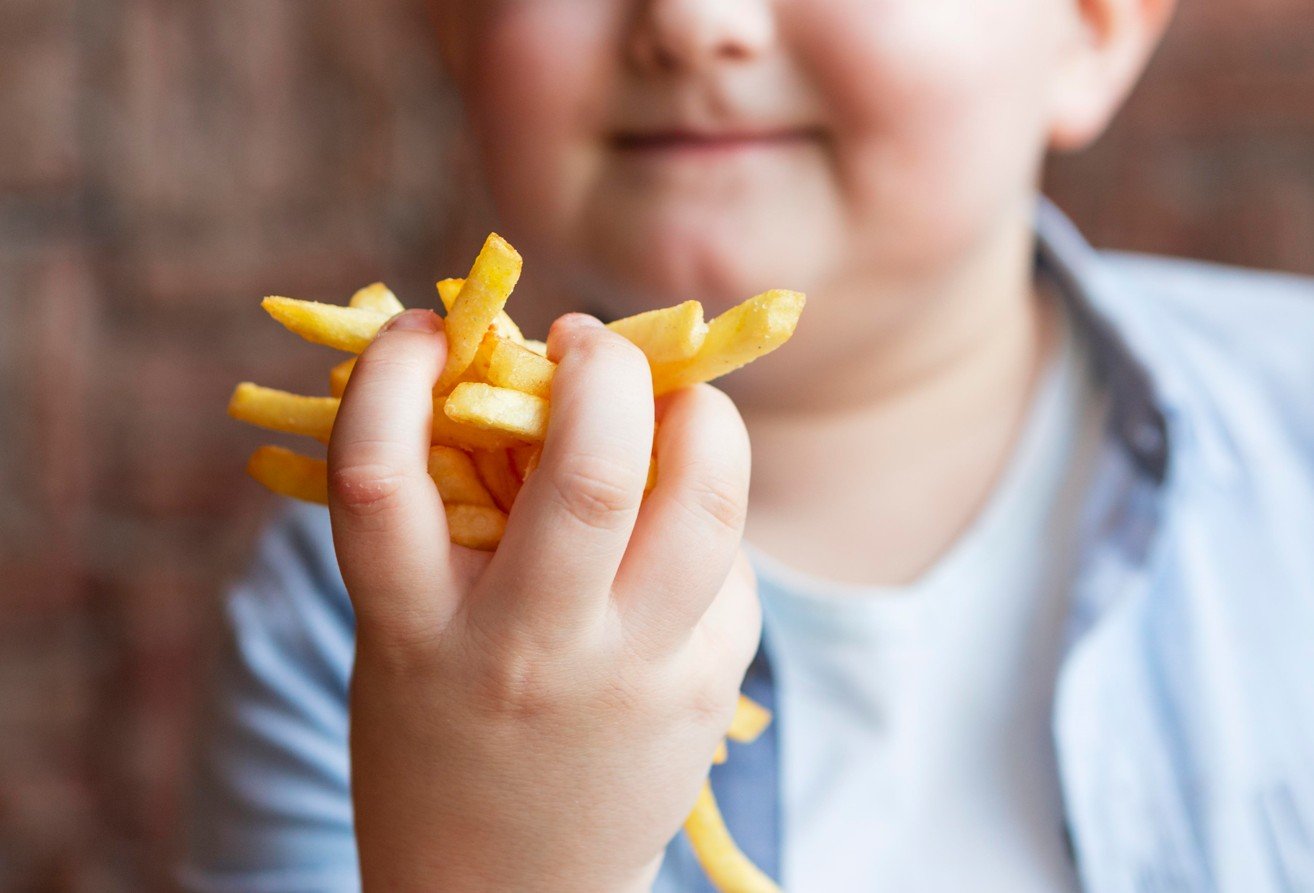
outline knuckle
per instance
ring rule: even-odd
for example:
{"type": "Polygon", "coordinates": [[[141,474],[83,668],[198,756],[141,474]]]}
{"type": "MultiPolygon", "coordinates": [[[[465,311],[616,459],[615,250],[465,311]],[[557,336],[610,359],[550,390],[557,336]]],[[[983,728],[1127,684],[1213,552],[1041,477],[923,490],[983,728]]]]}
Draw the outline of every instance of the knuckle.
{"type": "Polygon", "coordinates": [[[720,732],[728,729],[731,724],[738,698],[737,686],[725,685],[722,680],[717,679],[704,682],[690,687],[686,708],[691,718],[697,725],[720,732]]]}
{"type": "Polygon", "coordinates": [[[732,572],[697,628],[709,654],[740,675],[748,668],[759,649],[762,631],[762,613],[755,580],[732,572]]]}
{"type": "Polygon", "coordinates": [[[474,695],[477,703],[490,714],[522,720],[530,720],[551,714],[556,710],[561,699],[551,676],[550,669],[538,653],[528,649],[500,649],[494,659],[485,662],[474,683],[474,695]]]}
{"type": "Polygon", "coordinates": [[[626,521],[637,510],[641,497],[641,490],[636,484],[638,477],[620,466],[616,461],[596,456],[581,455],[564,463],[551,477],[557,500],[569,515],[586,527],[605,530],[613,529],[626,521]]]}
{"type": "Polygon", "coordinates": [[[405,474],[388,463],[372,462],[357,464],[346,464],[331,470],[328,479],[328,490],[331,503],[355,516],[363,518],[379,516],[396,507],[402,497],[405,474]]]}
{"type": "Polygon", "coordinates": [[[709,519],[721,530],[734,534],[742,530],[745,522],[747,509],[746,488],[742,479],[743,475],[732,469],[722,468],[709,468],[691,476],[686,488],[685,503],[688,510],[696,516],[709,519]]]}

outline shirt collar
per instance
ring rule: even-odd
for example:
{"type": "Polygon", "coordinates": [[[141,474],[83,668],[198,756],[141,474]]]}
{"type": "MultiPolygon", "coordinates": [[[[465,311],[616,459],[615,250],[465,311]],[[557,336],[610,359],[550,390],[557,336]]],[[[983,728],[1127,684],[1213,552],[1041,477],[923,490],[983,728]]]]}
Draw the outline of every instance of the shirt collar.
{"type": "Polygon", "coordinates": [[[1137,357],[1110,311],[1108,285],[1100,276],[1101,258],[1054,203],[1041,196],[1037,212],[1037,270],[1051,279],[1066,302],[1077,329],[1088,344],[1097,374],[1110,396],[1109,432],[1130,457],[1137,468],[1156,484],[1163,484],[1167,474],[1170,451],[1169,429],[1160,390],[1148,366],[1137,357]]]}

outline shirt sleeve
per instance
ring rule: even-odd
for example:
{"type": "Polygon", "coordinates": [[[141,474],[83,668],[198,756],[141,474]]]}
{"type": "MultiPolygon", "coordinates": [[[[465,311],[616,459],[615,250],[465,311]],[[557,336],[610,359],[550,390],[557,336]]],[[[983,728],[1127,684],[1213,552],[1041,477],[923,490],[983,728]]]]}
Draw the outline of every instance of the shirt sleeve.
{"type": "Polygon", "coordinates": [[[348,688],[354,651],[355,621],[333,554],[327,511],[318,507],[298,506],[289,508],[266,532],[248,576],[232,590],[225,604],[223,644],[210,686],[193,784],[184,853],[178,877],[181,888],[192,893],[346,893],[360,890],[349,783],[348,688]]]}

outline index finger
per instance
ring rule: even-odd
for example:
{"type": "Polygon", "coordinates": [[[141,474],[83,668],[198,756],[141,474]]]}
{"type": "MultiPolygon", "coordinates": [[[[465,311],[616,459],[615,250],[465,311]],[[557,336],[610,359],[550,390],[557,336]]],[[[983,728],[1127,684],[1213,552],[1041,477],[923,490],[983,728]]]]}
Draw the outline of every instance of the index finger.
{"type": "Polygon", "coordinates": [[[362,626],[378,622],[434,630],[443,619],[443,606],[435,603],[432,592],[448,578],[450,563],[449,535],[441,499],[427,468],[433,407],[432,388],[447,355],[442,322],[433,312],[412,310],[393,318],[358,358],[334,425],[329,448],[329,502],[336,552],[344,580],[362,626]]]}
{"type": "Polygon", "coordinates": [[[488,595],[503,616],[537,629],[558,629],[599,616],[609,603],[612,583],[627,546],[644,489],[651,450],[654,411],[648,365],[640,350],[590,317],[565,317],[554,326],[549,344],[560,362],[552,383],[550,422],[539,465],[519,494],[499,548],[490,565],[486,578],[488,595]]]}

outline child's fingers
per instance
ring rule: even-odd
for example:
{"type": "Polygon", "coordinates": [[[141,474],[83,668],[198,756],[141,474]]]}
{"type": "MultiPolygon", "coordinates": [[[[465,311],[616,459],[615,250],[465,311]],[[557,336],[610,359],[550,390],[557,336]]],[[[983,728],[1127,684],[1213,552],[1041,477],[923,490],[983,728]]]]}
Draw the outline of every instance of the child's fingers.
{"type": "Polygon", "coordinates": [[[701,634],[709,659],[732,667],[738,679],[742,679],[758,650],[761,639],[761,610],[754,571],[741,548],[737,553],[729,576],[707,608],[695,631],[701,634]]]}
{"type": "Polygon", "coordinates": [[[644,489],[651,450],[653,407],[649,366],[637,348],[589,317],[574,316],[561,319],[553,328],[549,342],[551,353],[560,360],[552,385],[550,425],[538,468],[522,488],[483,587],[491,611],[500,612],[499,624],[508,622],[541,634],[581,625],[607,608],[615,574],[628,543],[644,489]]]}
{"type": "Polygon", "coordinates": [[[445,515],[437,489],[426,472],[432,417],[432,387],[446,359],[446,343],[440,318],[428,311],[411,310],[395,318],[359,356],[335,423],[329,449],[329,500],[337,558],[362,629],[378,624],[407,637],[432,635],[445,616],[445,607],[434,603],[433,592],[445,582],[449,568],[449,541],[445,515]]]}
{"type": "Polygon", "coordinates": [[[710,386],[702,385],[664,397],[657,450],[658,482],[643,507],[616,582],[616,593],[625,611],[646,638],[665,646],[688,635],[725,581],[741,541],[748,497],[751,459],[747,432],[736,408],[726,396],[710,386]]]}

